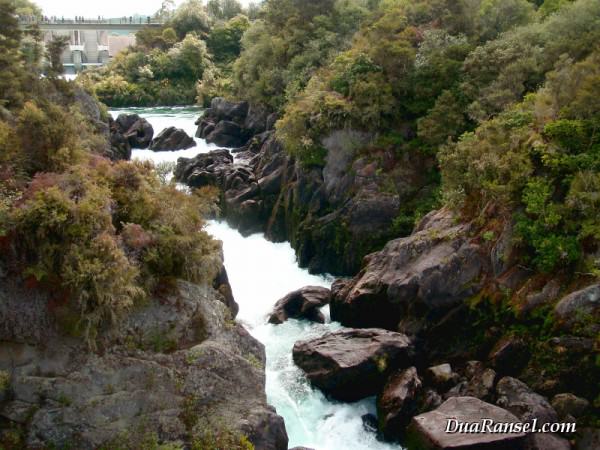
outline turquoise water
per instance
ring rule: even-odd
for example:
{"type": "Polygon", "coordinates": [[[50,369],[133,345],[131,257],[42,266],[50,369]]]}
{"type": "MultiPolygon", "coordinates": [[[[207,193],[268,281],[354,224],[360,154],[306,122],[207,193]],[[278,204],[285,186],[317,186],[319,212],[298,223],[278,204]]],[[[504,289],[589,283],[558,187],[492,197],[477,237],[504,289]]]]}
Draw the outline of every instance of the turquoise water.
{"type": "MultiPolygon", "coordinates": [[[[350,404],[330,401],[319,391],[310,386],[302,371],[294,365],[291,351],[295,341],[321,335],[326,332],[342,328],[336,323],[316,324],[303,321],[291,320],[281,325],[267,324],[267,316],[277,300],[293,290],[309,285],[330,286],[333,280],[329,277],[312,275],[298,266],[294,251],[288,243],[271,243],[260,234],[244,237],[225,223],[213,221],[206,228],[212,235],[223,242],[225,263],[235,298],[241,307],[238,318],[254,336],[264,344],[267,356],[266,373],[266,391],[268,400],[284,418],[289,439],[289,447],[304,446],[320,450],[393,450],[401,447],[376,441],[374,434],[364,430],[361,415],[376,412],[373,398],[350,404]]],[[[115,118],[120,112],[135,112],[146,118],[153,126],[156,134],[168,126],[181,127],[192,136],[196,132],[194,122],[202,111],[197,108],[142,108],[110,111],[115,118]]],[[[184,151],[172,152],[154,152],[147,150],[134,150],[132,158],[156,161],[176,161],[178,157],[192,157],[201,152],[207,152],[217,147],[197,138],[198,146],[184,151]]],[[[328,306],[322,310],[329,317],[328,306]]]]}

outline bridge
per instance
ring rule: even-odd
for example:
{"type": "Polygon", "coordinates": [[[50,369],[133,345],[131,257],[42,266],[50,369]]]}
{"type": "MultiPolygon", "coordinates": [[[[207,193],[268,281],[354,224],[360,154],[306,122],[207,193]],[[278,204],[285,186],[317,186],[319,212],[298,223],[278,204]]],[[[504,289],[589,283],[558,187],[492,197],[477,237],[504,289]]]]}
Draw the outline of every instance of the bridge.
{"type": "Polygon", "coordinates": [[[135,32],[147,27],[154,28],[161,27],[163,23],[155,22],[149,17],[127,17],[104,20],[49,18],[26,17],[20,20],[21,27],[25,29],[35,24],[43,31],[43,40],[45,45],[55,36],[69,36],[69,43],[62,56],[64,66],[67,73],[76,73],[87,67],[105,65],[118,53],[129,46],[135,44],[135,32]]]}

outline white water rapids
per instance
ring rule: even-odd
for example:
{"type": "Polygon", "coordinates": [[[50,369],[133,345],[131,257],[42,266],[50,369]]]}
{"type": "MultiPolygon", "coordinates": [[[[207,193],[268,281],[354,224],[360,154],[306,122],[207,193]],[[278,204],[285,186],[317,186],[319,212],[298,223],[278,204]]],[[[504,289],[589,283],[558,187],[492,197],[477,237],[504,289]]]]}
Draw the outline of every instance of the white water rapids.
{"type": "MultiPolygon", "coordinates": [[[[330,401],[318,390],[312,388],[301,370],[294,365],[291,350],[296,341],[321,335],[328,331],[342,328],[338,323],[317,324],[305,321],[290,320],[282,325],[271,325],[266,322],[266,317],[277,300],[293,290],[309,285],[330,286],[332,279],[325,276],[314,276],[298,266],[293,249],[288,243],[271,243],[260,234],[244,237],[225,223],[213,221],[206,228],[212,235],[223,242],[226,266],[234,296],[240,307],[238,318],[258,340],[265,345],[267,359],[266,372],[266,391],[268,400],[284,418],[289,439],[289,447],[303,446],[321,450],[396,450],[401,447],[377,441],[374,433],[366,431],[361,418],[364,414],[375,414],[375,406],[373,398],[350,404],[330,401]]],[[[114,118],[121,112],[136,113],[145,118],[153,125],[156,135],[169,125],[182,128],[192,137],[196,129],[194,122],[202,112],[197,108],[139,108],[110,111],[114,118]]],[[[180,157],[191,157],[218,147],[196,138],[197,146],[188,150],[173,152],[155,152],[148,150],[134,150],[132,158],[147,159],[155,162],[175,161],[180,157]]],[[[323,311],[328,318],[328,306],[323,311]]]]}

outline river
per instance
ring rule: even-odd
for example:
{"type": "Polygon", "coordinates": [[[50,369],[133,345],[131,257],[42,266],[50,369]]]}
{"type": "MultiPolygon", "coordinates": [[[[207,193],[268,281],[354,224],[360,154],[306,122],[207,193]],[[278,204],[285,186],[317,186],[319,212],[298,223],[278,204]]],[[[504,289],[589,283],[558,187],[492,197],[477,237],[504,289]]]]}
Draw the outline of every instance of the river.
{"type": "MultiPolygon", "coordinates": [[[[271,325],[266,322],[266,317],[278,299],[294,290],[307,285],[331,286],[332,277],[312,275],[298,266],[293,249],[288,243],[272,243],[259,234],[245,237],[223,222],[211,221],[206,228],[213,236],[223,242],[225,264],[235,298],[240,306],[238,320],[244,324],[254,337],[265,345],[267,361],[266,368],[266,392],[268,400],[284,418],[289,439],[289,447],[303,446],[321,450],[396,450],[401,447],[377,441],[374,433],[364,430],[362,415],[375,413],[375,403],[373,398],[350,404],[330,401],[319,391],[311,387],[301,370],[294,365],[292,358],[292,347],[297,340],[318,336],[341,327],[338,323],[317,324],[305,321],[291,320],[281,325],[271,325]]],[[[114,118],[121,112],[136,113],[148,120],[154,128],[156,134],[170,125],[182,128],[193,137],[196,128],[194,122],[202,111],[198,108],[182,107],[178,108],[142,108],[110,111],[114,118]]],[[[132,157],[156,162],[175,161],[180,157],[190,157],[219,147],[196,138],[197,146],[188,150],[173,152],[155,152],[148,150],[133,150],[132,157]]],[[[325,316],[329,317],[327,305],[323,310],[325,316]]]]}

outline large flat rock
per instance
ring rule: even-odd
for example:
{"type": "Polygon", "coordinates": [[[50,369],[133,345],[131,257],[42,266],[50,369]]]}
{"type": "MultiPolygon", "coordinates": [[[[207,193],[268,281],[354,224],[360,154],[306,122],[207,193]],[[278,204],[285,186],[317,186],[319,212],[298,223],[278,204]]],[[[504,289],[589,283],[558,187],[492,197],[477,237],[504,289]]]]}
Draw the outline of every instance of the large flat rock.
{"type": "Polygon", "coordinates": [[[495,423],[516,423],[520,420],[511,413],[494,405],[482,401],[473,397],[452,397],[435,410],[417,416],[412,419],[410,426],[410,443],[409,448],[432,449],[475,450],[484,450],[491,449],[502,450],[506,449],[517,450],[523,448],[526,435],[522,433],[493,433],[445,432],[449,420],[455,420],[462,423],[481,423],[485,419],[491,420],[495,423]]]}
{"type": "Polygon", "coordinates": [[[402,334],[379,329],[346,329],[330,333],[315,339],[296,342],[293,349],[293,357],[295,362],[306,374],[311,383],[333,398],[344,401],[354,401],[376,394],[381,391],[388,375],[394,370],[409,367],[413,358],[414,349],[411,339],[402,334]]]}

